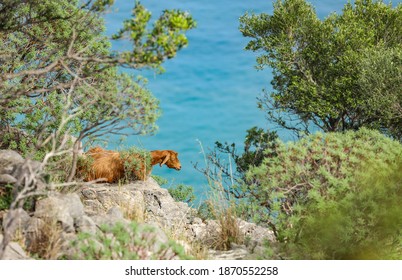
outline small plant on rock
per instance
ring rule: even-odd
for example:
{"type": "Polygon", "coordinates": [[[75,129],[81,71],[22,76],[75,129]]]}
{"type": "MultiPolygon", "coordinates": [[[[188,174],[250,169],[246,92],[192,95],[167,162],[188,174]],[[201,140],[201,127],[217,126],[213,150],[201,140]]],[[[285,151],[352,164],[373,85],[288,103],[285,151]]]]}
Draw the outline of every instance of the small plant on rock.
{"type": "Polygon", "coordinates": [[[188,203],[192,203],[195,199],[196,198],[194,192],[194,190],[192,186],[185,185],[183,184],[176,185],[178,186],[168,188],[169,194],[173,197],[175,201],[188,203]]]}
{"type": "Polygon", "coordinates": [[[117,223],[113,226],[103,225],[98,232],[94,235],[87,233],[80,233],[72,245],[79,250],[73,259],[85,259],[89,260],[93,259],[114,260],[158,260],[181,259],[189,259],[190,257],[185,255],[183,247],[172,241],[163,242],[158,240],[156,229],[150,227],[142,226],[134,222],[127,225],[117,223]]]}

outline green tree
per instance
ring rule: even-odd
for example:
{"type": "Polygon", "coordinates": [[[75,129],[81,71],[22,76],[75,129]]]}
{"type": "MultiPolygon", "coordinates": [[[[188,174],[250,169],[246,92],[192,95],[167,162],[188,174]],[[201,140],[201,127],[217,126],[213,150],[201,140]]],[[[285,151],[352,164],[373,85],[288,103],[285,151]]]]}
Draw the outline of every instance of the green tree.
{"type": "Polygon", "coordinates": [[[0,148],[9,148],[19,150],[26,159],[24,163],[24,173],[20,175],[13,187],[13,195],[8,213],[8,219],[3,228],[3,239],[0,245],[0,260],[11,239],[13,227],[25,200],[33,196],[46,194],[46,187],[55,187],[55,176],[49,179],[49,173],[53,175],[68,163],[72,165],[67,170],[63,170],[64,176],[60,181],[70,181],[74,178],[80,142],[86,138],[90,140],[112,134],[129,134],[150,133],[156,129],[155,121],[160,113],[158,103],[146,87],[146,81],[140,77],[131,76],[122,72],[122,67],[137,70],[149,68],[162,72],[162,62],[175,56],[176,52],[187,45],[186,31],[195,27],[195,22],[188,13],[178,10],[166,10],[151,24],[151,14],[139,1],[135,2],[131,19],[125,20],[122,29],[110,38],[105,35],[104,15],[113,4],[115,0],[2,0],[0,4],[0,148]],[[111,46],[112,40],[129,40],[133,48],[120,51],[112,51],[111,46]],[[30,157],[39,160],[41,164],[33,166],[30,157]],[[43,183],[39,192],[39,182],[43,183]]]}
{"type": "Polygon", "coordinates": [[[401,3],[395,7],[382,1],[358,0],[346,4],[341,14],[332,13],[323,20],[319,19],[312,5],[303,0],[276,0],[272,14],[246,14],[240,18],[240,32],[251,39],[245,49],[261,53],[257,59],[258,70],[270,66],[273,70],[273,78],[271,82],[274,92],[265,92],[259,101],[259,107],[265,110],[269,118],[285,128],[308,133],[317,128],[327,131],[344,131],[348,129],[356,129],[363,126],[381,130],[401,140],[402,121],[400,111],[402,101],[400,88],[401,80],[402,8],[401,3]]]}
{"type": "MultiPolygon", "coordinates": [[[[177,52],[188,43],[184,32],[194,27],[195,23],[189,14],[178,10],[166,10],[151,24],[151,14],[140,2],[136,2],[130,19],[126,20],[118,33],[109,38],[105,34],[104,14],[113,4],[113,0],[68,1],[64,0],[29,0],[25,1],[5,0],[0,5],[0,109],[0,125],[1,133],[0,146],[18,149],[27,155],[34,152],[34,157],[42,160],[52,150],[51,157],[64,154],[70,134],[76,136],[74,148],[74,163],[81,139],[102,137],[107,134],[129,134],[150,133],[156,129],[155,121],[160,113],[158,103],[146,87],[146,82],[143,78],[131,76],[120,71],[121,67],[133,69],[151,68],[163,72],[162,64],[165,60],[174,57],[177,52]],[[110,44],[114,40],[129,40],[132,44],[131,50],[113,51],[110,44]]],[[[68,180],[71,180],[75,169],[74,164],[68,180]]]]}
{"type": "Polygon", "coordinates": [[[371,126],[393,136],[402,141],[402,87],[399,85],[402,85],[402,48],[396,48],[390,49],[379,47],[379,48],[367,51],[360,63],[361,71],[358,81],[363,92],[370,92],[365,101],[364,105],[367,120],[372,122],[371,126]]]}

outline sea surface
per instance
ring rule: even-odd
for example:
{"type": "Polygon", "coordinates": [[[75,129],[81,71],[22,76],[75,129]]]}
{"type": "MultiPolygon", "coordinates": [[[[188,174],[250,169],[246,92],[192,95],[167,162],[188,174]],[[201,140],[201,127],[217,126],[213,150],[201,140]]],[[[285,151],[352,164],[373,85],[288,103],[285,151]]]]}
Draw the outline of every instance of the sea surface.
{"type": "MultiPolygon", "coordinates": [[[[139,72],[149,80],[148,87],[160,101],[162,115],[157,122],[159,129],[154,136],[129,136],[125,141],[124,146],[139,146],[150,150],[161,149],[177,150],[182,166],[181,171],[155,166],[152,173],[167,178],[168,182],[164,187],[182,184],[192,185],[199,200],[207,197],[209,188],[205,177],[193,167],[195,163],[205,168],[205,154],[214,147],[215,141],[234,143],[241,149],[247,129],[257,126],[267,129],[275,129],[275,125],[266,120],[263,112],[257,109],[257,97],[262,94],[262,89],[271,90],[270,82],[272,77],[270,69],[257,72],[255,59],[258,54],[243,50],[248,41],[239,31],[239,17],[246,13],[273,13],[272,1],[216,0],[173,0],[169,1],[153,0],[144,0],[140,2],[150,10],[155,18],[165,9],[180,9],[189,12],[197,22],[197,28],[188,32],[189,46],[178,53],[175,58],[164,63],[165,73],[159,75],[149,71],[139,72]]],[[[106,17],[107,34],[111,34],[120,29],[123,19],[129,17],[135,1],[115,0],[114,11],[106,17]]],[[[340,12],[347,0],[315,0],[311,1],[321,19],[333,12],[340,12]]],[[[292,140],[293,136],[289,132],[279,131],[280,138],[285,141],[292,140]]],[[[107,148],[114,149],[119,145],[112,141],[107,148]]],[[[120,44],[113,47],[118,49],[126,46],[120,44]]]]}

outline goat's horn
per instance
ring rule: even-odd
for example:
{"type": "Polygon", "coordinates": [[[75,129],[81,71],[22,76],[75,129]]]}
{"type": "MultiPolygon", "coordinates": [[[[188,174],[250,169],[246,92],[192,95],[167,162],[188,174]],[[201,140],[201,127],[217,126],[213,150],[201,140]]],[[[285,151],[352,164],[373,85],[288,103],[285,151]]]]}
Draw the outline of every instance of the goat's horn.
{"type": "Polygon", "coordinates": [[[160,166],[164,165],[169,159],[170,158],[170,154],[168,153],[167,152],[163,160],[160,164],[160,166]]]}

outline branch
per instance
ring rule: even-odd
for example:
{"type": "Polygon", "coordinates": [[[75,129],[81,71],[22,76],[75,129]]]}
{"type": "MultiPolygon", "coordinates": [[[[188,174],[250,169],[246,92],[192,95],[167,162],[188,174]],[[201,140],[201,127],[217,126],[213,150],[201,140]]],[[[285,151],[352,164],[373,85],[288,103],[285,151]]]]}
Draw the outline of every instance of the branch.
{"type": "Polygon", "coordinates": [[[53,69],[59,64],[59,60],[56,60],[47,66],[43,68],[32,70],[28,70],[19,72],[12,74],[4,74],[1,78],[0,76],[0,81],[4,81],[8,79],[13,79],[17,77],[29,75],[39,75],[44,74],[49,72],[53,69]]]}

